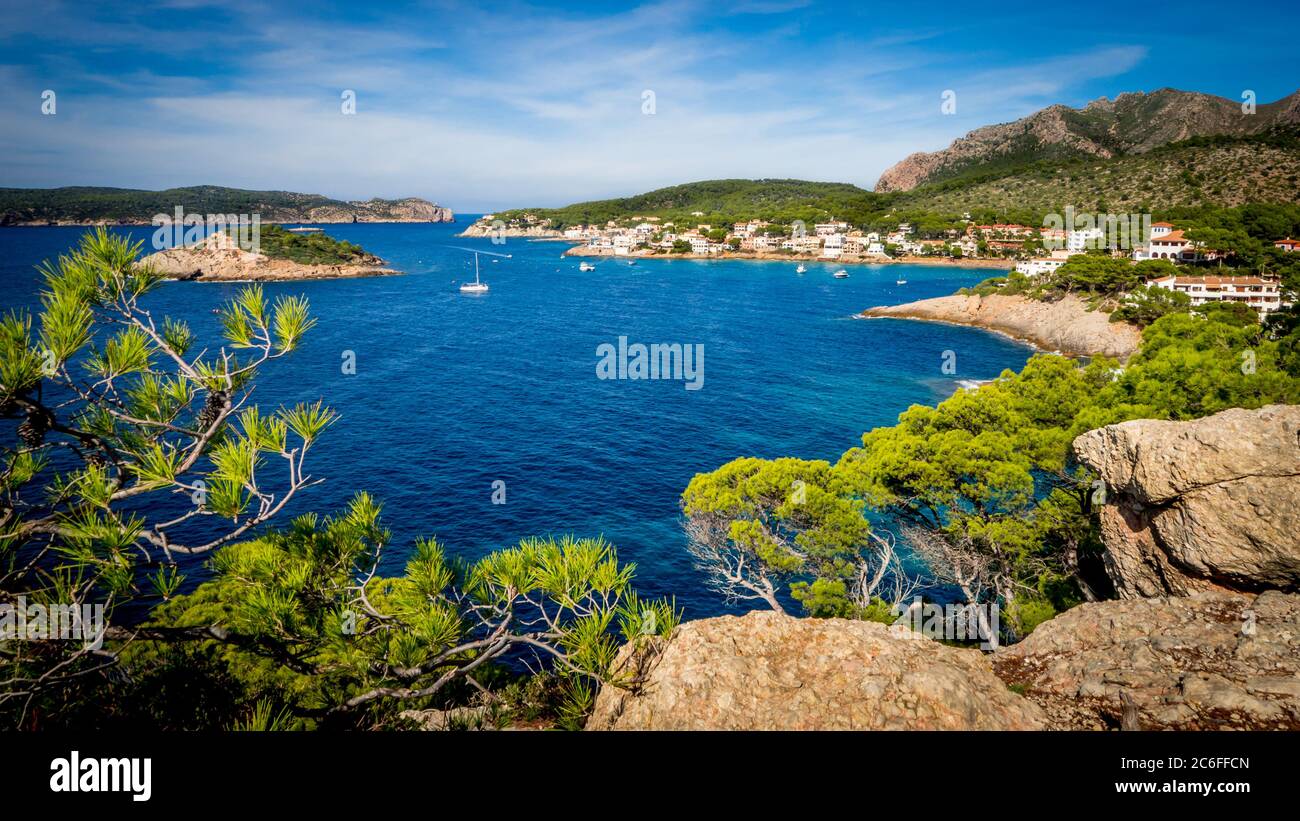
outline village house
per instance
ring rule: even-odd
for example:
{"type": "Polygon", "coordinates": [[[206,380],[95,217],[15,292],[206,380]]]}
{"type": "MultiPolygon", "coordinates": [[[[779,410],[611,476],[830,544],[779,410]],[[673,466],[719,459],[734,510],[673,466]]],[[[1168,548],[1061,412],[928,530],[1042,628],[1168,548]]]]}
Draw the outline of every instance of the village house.
{"type": "Polygon", "coordinates": [[[1274,247],[1287,251],[1300,251],[1300,240],[1296,240],[1288,238],[1279,240],[1278,240],[1273,243],[1274,247]]]}
{"type": "Polygon", "coordinates": [[[836,259],[842,256],[845,246],[844,242],[845,238],[843,234],[836,233],[825,236],[821,251],[820,258],[831,259],[836,259]]]}
{"type": "Polygon", "coordinates": [[[1262,316],[1281,308],[1280,284],[1277,280],[1251,276],[1171,276],[1150,280],[1148,284],[1187,294],[1193,307],[1212,302],[1240,302],[1253,308],[1262,316]]]}

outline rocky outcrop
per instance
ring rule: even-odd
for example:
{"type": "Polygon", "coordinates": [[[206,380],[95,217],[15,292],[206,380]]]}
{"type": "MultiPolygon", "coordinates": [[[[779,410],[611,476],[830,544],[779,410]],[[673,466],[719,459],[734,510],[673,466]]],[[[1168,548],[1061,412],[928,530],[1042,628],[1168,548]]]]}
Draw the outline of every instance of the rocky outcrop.
{"type": "Polygon", "coordinates": [[[639,652],[629,645],[622,649],[618,664],[641,681],[634,689],[602,688],[586,729],[735,729],[1034,729],[1043,727],[1043,714],[1034,704],[1007,689],[992,673],[989,662],[978,650],[953,648],[919,636],[898,634],[883,624],[835,619],[799,619],[772,612],[752,612],[740,617],[727,616],[683,623],[668,641],[656,640],[639,652]]]}
{"type": "Polygon", "coordinates": [[[944,180],[983,165],[1024,163],[1045,159],[1110,157],[1144,153],[1160,146],[1192,137],[1217,135],[1244,136],[1300,125],[1300,91],[1274,103],[1259,105],[1251,116],[1243,116],[1240,100],[1232,100],[1201,93],[1164,89],[1153,92],[1121,94],[1113,101],[1103,97],[1078,110],[1057,104],[1014,122],[978,128],[941,151],[914,153],[882,173],[874,189],[878,192],[906,191],[922,184],[944,180]]]}
{"type": "Polygon", "coordinates": [[[454,222],[454,216],[451,210],[423,199],[413,197],[394,200],[375,198],[363,201],[350,201],[346,203],[332,203],[311,208],[301,221],[313,223],[360,222],[454,222]]]}
{"type": "Polygon", "coordinates": [[[1255,596],[1216,591],[1185,597],[1085,603],[1042,624],[1022,642],[995,652],[992,665],[1001,679],[1041,707],[1054,729],[1300,729],[1300,596],[1272,591],[1255,596]]]}
{"type": "Polygon", "coordinates": [[[194,245],[156,252],[141,260],[139,264],[150,266],[167,277],[180,280],[209,281],[272,281],[360,277],[394,275],[397,271],[384,267],[384,261],[375,256],[366,256],[351,264],[303,264],[284,259],[274,259],[263,254],[241,249],[228,234],[217,233],[194,245]]]}
{"type": "Polygon", "coordinates": [[[1089,311],[1085,302],[1074,295],[1068,295],[1054,302],[1040,301],[1021,296],[993,294],[989,296],[969,295],[953,295],[898,305],[874,307],[864,312],[861,316],[931,320],[978,327],[1003,333],[1047,349],[1075,355],[1104,355],[1124,360],[1137,350],[1141,342],[1140,330],[1126,323],[1110,321],[1108,315],[1100,310],[1089,311]]]}
{"type": "Polygon", "coordinates": [[[486,238],[490,237],[536,239],[562,239],[564,233],[541,224],[522,226],[499,225],[491,221],[481,219],[466,227],[458,236],[486,238]]]}
{"type": "Polygon", "coordinates": [[[1099,511],[1107,571],[1120,598],[1186,594],[1211,589],[1254,591],[1265,589],[1300,590],[1300,406],[1272,405],[1256,410],[1233,409],[1187,423],[1139,419],[1090,431],[1073,441],[1074,452],[1081,462],[1098,474],[1106,489],[1106,502],[1099,511]]]}

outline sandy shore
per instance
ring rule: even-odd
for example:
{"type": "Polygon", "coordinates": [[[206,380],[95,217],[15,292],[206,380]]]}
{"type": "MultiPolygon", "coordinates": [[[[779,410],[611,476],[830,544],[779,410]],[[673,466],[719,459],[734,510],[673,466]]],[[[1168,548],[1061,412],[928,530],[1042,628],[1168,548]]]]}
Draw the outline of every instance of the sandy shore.
{"type": "Polygon", "coordinates": [[[1072,294],[1054,302],[1043,302],[1021,296],[995,295],[985,297],[958,295],[934,298],[900,305],[875,307],[862,312],[862,317],[926,320],[981,328],[1000,333],[1047,350],[1073,355],[1093,356],[1103,355],[1125,361],[1141,344],[1140,329],[1127,323],[1110,321],[1109,315],[1100,311],[1089,311],[1084,301],[1072,294]]]}

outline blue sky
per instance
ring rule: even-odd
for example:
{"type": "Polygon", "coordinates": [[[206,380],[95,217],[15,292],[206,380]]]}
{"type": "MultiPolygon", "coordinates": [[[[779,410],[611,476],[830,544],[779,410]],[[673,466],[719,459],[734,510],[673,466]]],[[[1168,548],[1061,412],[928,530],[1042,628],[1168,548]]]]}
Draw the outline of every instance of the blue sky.
{"type": "Polygon", "coordinates": [[[977,126],[1014,119],[1056,102],[1079,106],[1099,96],[1170,86],[1238,99],[1246,88],[1268,103],[1300,88],[1293,4],[985,3],[936,4],[818,3],[795,0],[666,0],[642,4],[514,3],[284,4],[179,0],[154,5],[0,2],[0,185],[44,187],[75,184],[152,188],[199,184],[305,191],[343,198],[421,196],[465,212],[621,195],[686,181],[725,177],[794,177],[872,185],[882,170],[913,151],[938,149],[977,126]],[[56,114],[41,114],[41,93],[56,91],[56,114]],[[345,88],[356,93],[356,114],[340,112],[345,88]],[[941,96],[955,91],[956,114],[941,113],[941,96]],[[646,90],[654,91],[654,114],[643,113],[646,90]]]}

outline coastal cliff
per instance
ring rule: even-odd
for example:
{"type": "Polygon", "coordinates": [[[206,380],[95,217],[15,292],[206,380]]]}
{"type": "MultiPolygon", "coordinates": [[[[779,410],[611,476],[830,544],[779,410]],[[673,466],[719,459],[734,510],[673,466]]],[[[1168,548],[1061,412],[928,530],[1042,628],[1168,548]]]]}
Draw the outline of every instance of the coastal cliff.
{"type": "Polygon", "coordinates": [[[863,312],[862,317],[930,320],[977,327],[1002,333],[1047,349],[1074,355],[1102,355],[1125,360],[1136,351],[1142,341],[1139,329],[1124,322],[1111,322],[1107,314],[1100,311],[1089,311],[1085,302],[1076,296],[1068,295],[1053,302],[1039,301],[1020,296],[994,294],[989,296],[969,295],[953,295],[897,305],[873,307],[863,312]]]}
{"type": "Polygon", "coordinates": [[[145,257],[140,262],[173,279],[199,281],[283,281],[396,275],[397,271],[384,267],[384,260],[366,253],[348,262],[321,264],[308,264],[241,249],[228,234],[212,234],[202,242],[188,247],[164,250],[145,257]]]}

